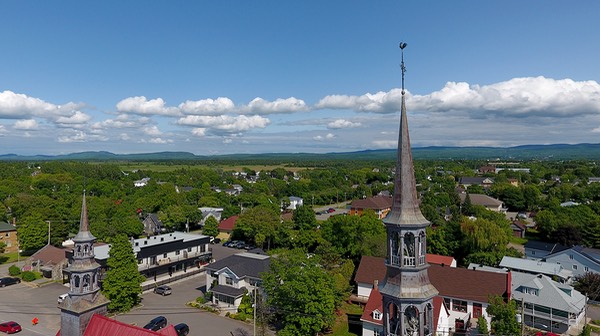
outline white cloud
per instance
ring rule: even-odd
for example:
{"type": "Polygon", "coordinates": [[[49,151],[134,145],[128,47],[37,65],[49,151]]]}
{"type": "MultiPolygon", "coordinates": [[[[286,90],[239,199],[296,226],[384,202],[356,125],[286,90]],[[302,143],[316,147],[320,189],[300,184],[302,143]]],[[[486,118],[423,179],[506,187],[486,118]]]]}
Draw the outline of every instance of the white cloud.
{"type": "Polygon", "coordinates": [[[39,128],[39,126],[36,120],[34,119],[29,119],[25,120],[19,120],[14,123],[13,128],[19,130],[35,130],[39,128]]]}
{"type": "Polygon", "coordinates": [[[204,137],[206,134],[206,128],[195,128],[190,132],[195,136],[200,137],[204,137]]]}
{"type": "Polygon", "coordinates": [[[7,132],[6,127],[4,125],[0,125],[0,136],[4,136],[7,132]]]}
{"type": "Polygon", "coordinates": [[[154,136],[161,135],[162,133],[155,124],[151,126],[147,126],[141,130],[145,133],[143,134],[154,136]]]}
{"type": "Polygon", "coordinates": [[[324,137],[327,139],[334,139],[335,137],[335,135],[331,133],[329,133],[324,137]]]}
{"type": "Polygon", "coordinates": [[[69,125],[84,124],[88,122],[91,118],[90,116],[84,113],[79,111],[75,111],[72,115],[68,116],[64,116],[58,117],[55,121],[59,124],[65,124],[69,125]]]}
{"type": "Polygon", "coordinates": [[[217,131],[231,133],[246,131],[257,128],[264,128],[271,123],[269,119],[259,116],[247,116],[243,115],[232,117],[234,116],[227,116],[223,115],[221,116],[188,116],[181,118],[177,121],[177,125],[190,126],[194,126],[198,127],[209,128],[213,131],[217,131]]]}
{"type": "Polygon", "coordinates": [[[172,107],[165,107],[165,101],[161,98],[147,100],[147,98],[143,96],[137,96],[135,97],[130,97],[122,100],[118,102],[116,106],[118,111],[122,113],[130,113],[142,115],[152,115],[175,116],[179,116],[180,114],[179,109],[172,107]]]}
{"type": "Polygon", "coordinates": [[[303,100],[292,97],[284,99],[279,98],[274,101],[270,102],[259,97],[257,97],[250,102],[246,107],[241,109],[253,114],[260,114],[291,113],[307,111],[308,109],[307,105],[303,100]]]}
{"type": "Polygon", "coordinates": [[[134,128],[138,128],[148,123],[149,121],[148,117],[143,117],[132,119],[126,114],[121,114],[114,119],[107,119],[103,121],[94,123],[91,128],[100,129],[111,129],[134,128]]]}
{"type": "Polygon", "coordinates": [[[375,148],[377,148],[384,149],[397,147],[398,143],[397,140],[377,140],[371,142],[375,148]]]}
{"type": "Polygon", "coordinates": [[[313,137],[313,140],[318,141],[331,140],[335,138],[335,135],[331,133],[329,133],[324,136],[318,135],[313,137]]]}
{"type": "Polygon", "coordinates": [[[127,141],[131,139],[129,135],[126,133],[122,133],[119,135],[119,139],[125,141],[127,141]]]}
{"type": "Polygon", "coordinates": [[[18,94],[11,91],[0,92],[0,119],[20,119],[40,115],[46,113],[52,113],[58,110],[59,106],[48,103],[40,99],[27,96],[23,94],[18,94]]]}
{"type": "Polygon", "coordinates": [[[71,135],[67,135],[61,136],[58,138],[58,142],[64,143],[81,142],[86,142],[88,138],[88,137],[85,132],[79,131],[71,135]]]}
{"type": "Polygon", "coordinates": [[[600,133],[600,127],[599,127],[592,129],[592,131],[590,132],[595,133],[600,133]]]}
{"type": "Polygon", "coordinates": [[[223,144],[228,144],[233,142],[233,140],[229,138],[226,138],[222,140],[223,144]]]}
{"type": "Polygon", "coordinates": [[[170,139],[163,139],[159,137],[160,138],[153,138],[148,141],[149,143],[158,144],[164,144],[171,143],[174,141],[170,139]]]}
{"type": "Polygon", "coordinates": [[[331,122],[327,124],[327,128],[332,129],[355,128],[361,126],[361,123],[357,123],[353,122],[343,119],[338,119],[336,120],[331,122]]]}
{"type": "Polygon", "coordinates": [[[378,92],[374,94],[368,93],[361,96],[336,95],[332,95],[324,97],[315,105],[314,109],[350,109],[359,112],[392,113],[399,110],[401,98],[401,89],[393,89],[388,92],[378,92]]]}
{"type": "Polygon", "coordinates": [[[233,112],[235,109],[235,105],[231,99],[223,97],[220,97],[216,99],[207,99],[196,101],[187,101],[179,105],[179,108],[182,112],[187,114],[204,115],[220,114],[233,112]]]}

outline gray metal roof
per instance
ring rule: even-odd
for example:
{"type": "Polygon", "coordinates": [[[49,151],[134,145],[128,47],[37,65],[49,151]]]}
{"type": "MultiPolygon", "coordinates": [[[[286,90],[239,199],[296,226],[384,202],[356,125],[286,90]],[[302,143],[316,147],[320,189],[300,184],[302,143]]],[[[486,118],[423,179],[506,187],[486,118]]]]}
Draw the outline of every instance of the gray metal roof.
{"type": "MultiPolygon", "coordinates": [[[[132,246],[134,253],[138,253],[142,248],[164,244],[170,242],[179,240],[185,242],[207,238],[208,236],[196,234],[175,231],[175,232],[152,236],[145,238],[134,239],[132,242],[132,246]]],[[[96,259],[102,260],[108,258],[108,254],[111,246],[109,243],[105,245],[95,246],[94,248],[94,252],[96,259]]]]}
{"type": "Polygon", "coordinates": [[[572,271],[564,269],[561,265],[557,263],[538,261],[527,259],[504,256],[499,265],[501,267],[505,267],[509,269],[527,272],[537,274],[544,274],[550,276],[557,276],[564,279],[567,279],[573,276],[572,271]]]}
{"type": "Polygon", "coordinates": [[[542,275],[536,275],[518,272],[512,272],[512,298],[518,300],[522,299],[526,302],[574,313],[580,313],[584,308],[586,301],[585,296],[568,285],[561,284],[552,280],[548,276],[542,275]],[[524,293],[518,290],[521,286],[533,288],[537,288],[539,291],[538,295],[524,293]]]}
{"type": "Polygon", "coordinates": [[[243,252],[244,253],[235,254],[211,264],[205,266],[206,269],[218,272],[227,268],[233,272],[239,278],[249,277],[260,278],[260,274],[269,270],[270,262],[270,257],[266,255],[243,252]]]}
{"type": "Polygon", "coordinates": [[[246,287],[239,288],[223,285],[217,285],[211,290],[215,293],[223,294],[227,296],[233,297],[235,298],[243,296],[247,291],[246,287]]]}

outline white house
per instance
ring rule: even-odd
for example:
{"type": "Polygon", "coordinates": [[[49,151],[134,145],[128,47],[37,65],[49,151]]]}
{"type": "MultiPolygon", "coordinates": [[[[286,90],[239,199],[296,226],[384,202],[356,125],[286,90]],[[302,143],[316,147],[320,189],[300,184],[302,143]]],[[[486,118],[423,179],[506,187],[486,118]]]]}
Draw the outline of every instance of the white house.
{"type": "Polygon", "coordinates": [[[134,181],[134,186],[137,187],[143,187],[147,185],[150,179],[151,178],[145,177],[147,178],[142,178],[144,179],[134,181]]]}
{"type": "Polygon", "coordinates": [[[303,205],[303,199],[299,197],[294,196],[290,196],[289,199],[290,204],[287,208],[287,209],[291,210],[295,210],[298,206],[299,207],[303,205]]]}

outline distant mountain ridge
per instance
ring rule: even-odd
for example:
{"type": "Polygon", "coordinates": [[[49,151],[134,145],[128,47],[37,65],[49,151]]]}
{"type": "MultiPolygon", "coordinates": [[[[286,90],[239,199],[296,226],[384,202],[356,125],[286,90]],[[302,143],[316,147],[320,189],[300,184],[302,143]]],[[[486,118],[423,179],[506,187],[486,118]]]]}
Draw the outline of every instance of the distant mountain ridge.
{"type": "MultiPolygon", "coordinates": [[[[8,154],[0,155],[0,161],[49,161],[53,160],[92,161],[169,161],[173,160],[188,161],[211,161],[262,160],[325,160],[329,159],[348,160],[386,160],[395,158],[396,149],[384,149],[380,150],[369,150],[350,152],[322,153],[273,153],[251,154],[199,155],[187,152],[166,152],[123,154],[116,154],[106,151],[90,151],[60,155],[36,155],[26,156],[14,154],[8,154]]],[[[575,160],[579,159],[592,160],[600,159],[600,144],[584,144],[523,145],[512,147],[450,147],[436,146],[411,148],[414,159],[447,160],[469,159],[478,160],[512,159],[523,160],[575,160]]]]}

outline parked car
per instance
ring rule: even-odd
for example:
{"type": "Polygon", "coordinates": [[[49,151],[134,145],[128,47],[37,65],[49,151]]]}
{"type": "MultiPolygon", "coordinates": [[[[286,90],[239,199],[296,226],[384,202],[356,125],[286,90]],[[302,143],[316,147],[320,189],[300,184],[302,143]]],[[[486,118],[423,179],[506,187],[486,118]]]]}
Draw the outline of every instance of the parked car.
{"type": "Polygon", "coordinates": [[[184,323],[181,323],[176,325],[175,324],[174,328],[176,331],[178,336],[183,336],[188,335],[189,331],[189,327],[188,325],[184,323]]]}
{"type": "Polygon", "coordinates": [[[62,303],[68,296],[68,294],[66,293],[64,294],[59,295],[58,300],[58,304],[62,303]]]}
{"type": "Polygon", "coordinates": [[[170,286],[166,285],[162,285],[155,288],[154,289],[154,293],[158,294],[163,295],[163,296],[172,294],[172,289],[170,286]]]}
{"type": "Polygon", "coordinates": [[[522,212],[518,212],[517,217],[518,218],[524,219],[528,218],[528,216],[526,212],[520,211],[522,212]]]}
{"type": "Polygon", "coordinates": [[[167,323],[167,319],[163,316],[157,316],[142,328],[149,330],[156,331],[165,327],[166,327],[167,323]]]}
{"type": "Polygon", "coordinates": [[[0,278],[0,287],[4,287],[8,285],[10,285],[17,284],[21,282],[21,279],[17,278],[9,277],[3,277],[5,278],[0,278]]]}
{"type": "Polygon", "coordinates": [[[335,212],[335,209],[334,208],[330,208],[326,211],[329,213],[331,213],[335,212]]]}
{"type": "Polygon", "coordinates": [[[211,240],[211,244],[219,244],[221,243],[221,239],[219,238],[215,238],[211,240]]]}
{"type": "Polygon", "coordinates": [[[23,329],[21,327],[17,322],[11,321],[7,322],[5,322],[0,324],[0,331],[9,334],[11,334],[19,332],[23,329]]]}

